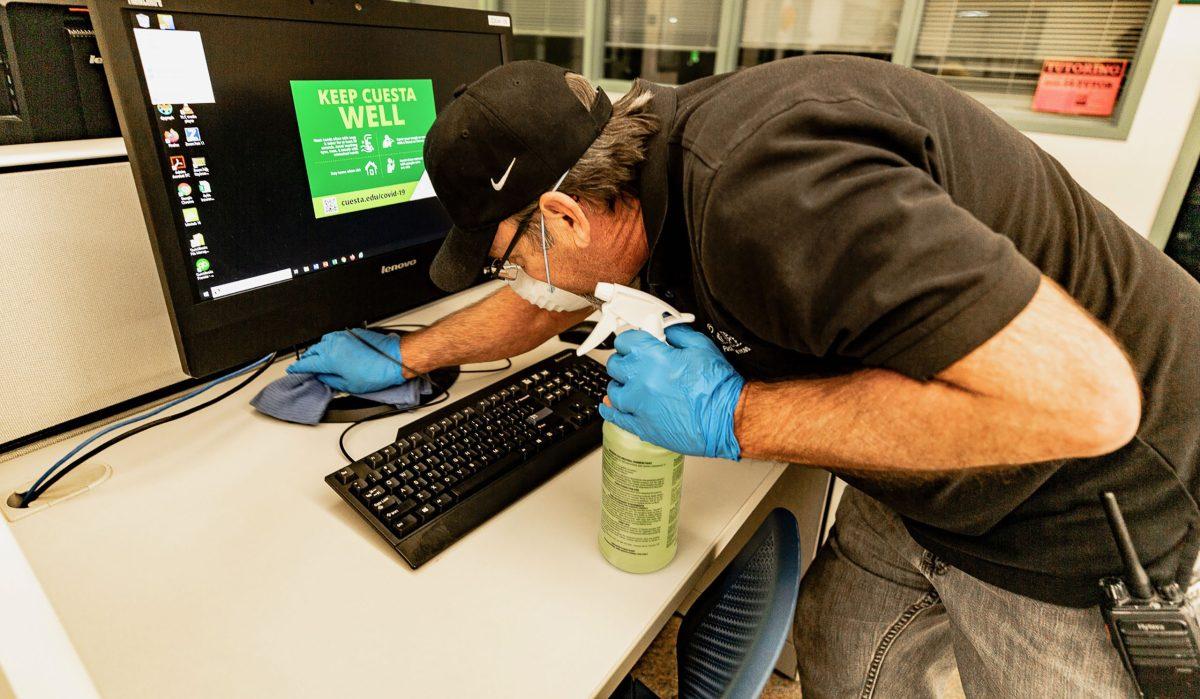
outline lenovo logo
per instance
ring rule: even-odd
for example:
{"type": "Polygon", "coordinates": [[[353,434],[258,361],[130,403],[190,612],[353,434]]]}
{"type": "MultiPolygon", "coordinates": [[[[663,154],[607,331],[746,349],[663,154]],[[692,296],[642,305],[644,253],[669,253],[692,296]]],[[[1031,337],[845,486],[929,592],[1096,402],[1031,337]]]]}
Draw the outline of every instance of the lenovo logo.
{"type": "Polygon", "coordinates": [[[103,61],[102,57],[94,55],[89,55],[89,64],[96,65],[102,65],[103,61]]]}
{"type": "Polygon", "coordinates": [[[381,268],[380,274],[386,274],[402,270],[412,266],[416,264],[417,260],[415,258],[400,263],[389,265],[383,265],[381,268]]]}

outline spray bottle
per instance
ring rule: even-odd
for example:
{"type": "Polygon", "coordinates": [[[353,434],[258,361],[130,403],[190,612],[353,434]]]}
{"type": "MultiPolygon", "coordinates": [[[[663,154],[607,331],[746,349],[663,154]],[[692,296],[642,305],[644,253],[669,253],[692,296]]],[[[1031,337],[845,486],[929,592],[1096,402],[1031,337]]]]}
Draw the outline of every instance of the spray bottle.
{"type": "MultiPolygon", "coordinates": [[[[683,455],[646,442],[610,422],[603,424],[602,506],[599,545],[602,555],[617,568],[631,573],[649,573],[665,567],[676,555],[678,520],[682,485],[683,455]]],[[[695,320],[691,314],[683,314],[652,295],[620,285],[599,282],[593,295],[601,301],[602,318],[576,352],[581,355],[595,348],[612,333],[635,328],[644,330],[665,343],[665,327],[695,320]]]]}

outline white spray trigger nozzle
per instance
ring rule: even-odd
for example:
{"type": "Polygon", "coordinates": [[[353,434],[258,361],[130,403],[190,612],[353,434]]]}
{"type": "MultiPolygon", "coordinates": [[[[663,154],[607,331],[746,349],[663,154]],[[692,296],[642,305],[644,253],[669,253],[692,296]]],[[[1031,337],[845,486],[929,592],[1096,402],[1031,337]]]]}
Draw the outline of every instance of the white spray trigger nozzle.
{"type": "Polygon", "coordinates": [[[644,330],[661,341],[666,342],[665,329],[673,325],[693,322],[694,315],[681,313],[668,304],[647,293],[620,285],[602,282],[597,284],[594,295],[603,302],[601,306],[602,317],[593,330],[577,350],[577,355],[582,355],[595,348],[611,334],[634,328],[644,330]]]}

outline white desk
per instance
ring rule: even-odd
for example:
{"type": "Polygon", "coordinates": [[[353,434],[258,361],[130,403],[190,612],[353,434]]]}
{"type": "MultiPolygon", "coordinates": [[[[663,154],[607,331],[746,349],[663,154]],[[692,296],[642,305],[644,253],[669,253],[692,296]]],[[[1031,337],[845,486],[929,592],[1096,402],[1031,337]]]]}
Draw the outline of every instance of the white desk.
{"type": "MultiPolygon", "coordinates": [[[[283,373],[282,361],[237,397],[124,442],[101,456],[116,474],[94,490],[10,525],[97,688],[105,697],[583,697],[605,694],[637,658],[715,556],[783,472],[782,464],[686,459],[678,556],[666,569],[650,575],[625,574],[607,564],[598,553],[600,452],[587,456],[414,572],[321,481],[343,463],[335,442],[342,426],[303,427],[280,423],[255,413],[246,402],[264,384],[283,373]]],[[[74,439],[0,465],[3,493],[34,476],[74,444],[74,439]]],[[[416,416],[400,416],[361,425],[347,439],[351,454],[365,454],[392,439],[397,426],[416,416]]],[[[478,289],[409,314],[402,320],[426,323],[484,293],[478,289]]],[[[454,398],[497,380],[501,374],[466,375],[453,388],[454,398]]],[[[564,347],[556,340],[514,360],[514,371],[564,347]]]]}

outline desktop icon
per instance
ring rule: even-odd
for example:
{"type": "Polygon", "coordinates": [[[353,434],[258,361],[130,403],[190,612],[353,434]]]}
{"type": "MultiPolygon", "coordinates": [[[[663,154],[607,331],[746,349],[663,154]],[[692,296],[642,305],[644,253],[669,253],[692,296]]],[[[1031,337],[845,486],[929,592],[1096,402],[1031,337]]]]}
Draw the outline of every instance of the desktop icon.
{"type": "Polygon", "coordinates": [[[322,263],[322,267],[324,268],[328,268],[329,266],[329,262],[327,261],[323,261],[322,263]]]}
{"type": "Polygon", "coordinates": [[[347,262],[347,258],[343,256],[342,258],[341,256],[341,261],[343,264],[347,262]]]}
{"type": "Polygon", "coordinates": [[[209,271],[211,268],[210,262],[205,258],[198,258],[195,262],[195,268],[197,273],[203,273],[209,271]]]}
{"type": "Polygon", "coordinates": [[[194,110],[190,106],[189,104],[185,103],[179,109],[180,115],[187,118],[190,118],[195,116],[194,110]]]}
{"type": "Polygon", "coordinates": [[[172,155],[169,160],[172,171],[181,172],[186,170],[186,161],[185,156],[179,155],[172,155]]]}
{"type": "Polygon", "coordinates": [[[168,145],[174,145],[178,143],[179,139],[179,133],[174,129],[169,129],[163,132],[163,136],[164,142],[168,145]]]}
{"type": "Polygon", "coordinates": [[[335,266],[338,264],[338,260],[335,258],[330,261],[331,266],[332,265],[335,266]]]}
{"type": "Polygon", "coordinates": [[[211,186],[208,180],[200,180],[197,184],[198,189],[201,194],[211,194],[211,186]]]}
{"type": "Polygon", "coordinates": [[[166,14],[158,14],[157,16],[159,28],[163,30],[173,30],[175,27],[172,15],[166,14]]]}
{"type": "Polygon", "coordinates": [[[141,28],[148,28],[151,26],[150,17],[147,15],[139,12],[136,16],[136,20],[138,24],[141,28]]]}
{"type": "Polygon", "coordinates": [[[185,224],[196,224],[200,223],[198,211],[197,207],[190,207],[182,209],[182,213],[185,224]]]}
{"type": "Polygon", "coordinates": [[[173,105],[168,103],[161,103],[156,105],[157,111],[163,116],[170,116],[173,112],[173,105]]]}
{"type": "Polygon", "coordinates": [[[194,168],[201,169],[206,169],[206,157],[193,157],[193,164],[194,168]]]}
{"type": "Polygon", "coordinates": [[[192,188],[190,184],[186,182],[181,182],[177,187],[177,191],[180,198],[182,199],[190,197],[192,193],[192,188]]]}
{"type": "Polygon", "coordinates": [[[200,248],[206,247],[206,245],[203,233],[196,233],[189,239],[190,248],[194,250],[200,248]]]}
{"type": "Polygon", "coordinates": [[[351,261],[355,261],[355,259],[356,259],[354,254],[352,254],[349,256],[349,260],[351,261]]]}
{"type": "Polygon", "coordinates": [[[305,272],[306,273],[310,271],[310,267],[306,265],[302,267],[304,273],[305,272]]]}
{"type": "Polygon", "coordinates": [[[184,131],[185,133],[185,138],[188,143],[195,143],[201,141],[200,131],[198,127],[185,127],[184,131]]]}

